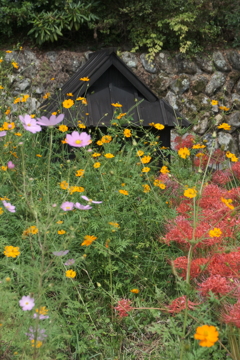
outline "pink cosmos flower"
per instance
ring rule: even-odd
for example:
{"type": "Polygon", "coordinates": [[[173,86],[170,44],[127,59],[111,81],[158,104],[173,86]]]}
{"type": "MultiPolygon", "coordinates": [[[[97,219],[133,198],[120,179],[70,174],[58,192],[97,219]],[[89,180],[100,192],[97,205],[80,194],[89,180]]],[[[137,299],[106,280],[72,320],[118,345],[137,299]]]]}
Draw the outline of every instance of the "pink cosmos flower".
{"type": "Polygon", "coordinates": [[[33,318],[36,319],[37,318],[41,320],[44,319],[48,319],[49,317],[50,316],[40,314],[34,313],[33,318]]]}
{"type": "Polygon", "coordinates": [[[9,161],[7,164],[8,169],[13,169],[15,166],[16,165],[11,162],[13,161],[9,161]]]}
{"type": "Polygon", "coordinates": [[[70,250],[66,250],[64,251],[59,251],[53,252],[53,255],[58,256],[62,256],[66,255],[69,251],[70,250]]]}
{"type": "Polygon", "coordinates": [[[118,306],[114,307],[114,309],[118,311],[118,314],[120,318],[129,316],[128,315],[128,311],[129,312],[134,309],[131,307],[131,303],[133,303],[128,299],[120,299],[118,302],[118,306]]]}
{"type": "Polygon", "coordinates": [[[30,340],[43,341],[45,337],[47,337],[47,334],[46,336],[45,332],[47,330],[38,328],[37,329],[33,329],[33,327],[30,327],[29,329],[29,333],[26,333],[24,334],[28,336],[30,340]]]}
{"type": "Polygon", "coordinates": [[[22,308],[23,311],[33,310],[31,309],[35,306],[34,299],[29,296],[23,296],[19,302],[19,304],[22,308]]]}
{"type": "Polygon", "coordinates": [[[75,260],[74,259],[71,259],[67,260],[64,264],[64,265],[69,266],[74,264],[75,262],[75,260]]]}
{"type": "Polygon", "coordinates": [[[37,118],[38,121],[37,122],[38,125],[47,126],[52,126],[56,125],[62,121],[64,117],[64,114],[61,114],[57,116],[55,115],[51,115],[49,119],[47,117],[43,116],[41,118],[37,118]]]}
{"type": "Polygon", "coordinates": [[[65,211],[69,211],[73,210],[74,206],[74,203],[72,202],[64,202],[60,207],[61,209],[65,211]]]}
{"type": "Polygon", "coordinates": [[[85,206],[77,202],[77,203],[74,204],[74,207],[80,210],[90,210],[92,207],[88,205],[85,205],[85,206]]]}
{"type": "Polygon", "coordinates": [[[33,133],[40,132],[42,130],[41,126],[38,125],[35,119],[31,118],[30,115],[26,114],[23,116],[20,115],[19,118],[22,124],[25,129],[26,130],[33,133]]]}
{"type": "Polygon", "coordinates": [[[101,201],[94,201],[91,199],[90,199],[86,196],[81,196],[83,199],[91,203],[99,204],[103,202],[101,201]]]}
{"type": "Polygon", "coordinates": [[[16,212],[15,208],[16,207],[10,204],[12,203],[9,203],[4,200],[2,202],[4,206],[8,211],[14,213],[12,212],[16,212]]]}
{"type": "Polygon", "coordinates": [[[66,137],[66,141],[70,146],[79,147],[85,147],[91,143],[91,136],[89,135],[85,132],[80,133],[80,135],[77,131],[73,131],[72,134],[67,134],[66,137]]]}
{"type": "Polygon", "coordinates": [[[6,136],[7,132],[5,131],[0,131],[0,137],[6,136]]]}

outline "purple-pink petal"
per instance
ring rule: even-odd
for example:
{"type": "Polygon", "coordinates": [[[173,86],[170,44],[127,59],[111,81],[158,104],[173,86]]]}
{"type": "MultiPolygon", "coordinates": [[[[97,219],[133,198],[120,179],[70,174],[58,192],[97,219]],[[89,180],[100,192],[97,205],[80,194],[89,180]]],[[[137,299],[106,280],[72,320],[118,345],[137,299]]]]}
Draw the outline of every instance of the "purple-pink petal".
{"type": "Polygon", "coordinates": [[[12,169],[15,168],[15,164],[12,163],[12,161],[9,161],[7,164],[8,169],[12,169]]]}
{"type": "Polygon", "coordinates": [[[14,213],[12,212],[16,212],[15,207],[16,206],[14,206],[10,203],[9,203],[4,200],[2,202],[4,206],[8,211],[14,213]]]}
{"type": "Polygon", "coordinates": [[[86,133],[87,132],[78,133],[77,131],[73,131],[72,134],[67,134],[66,137],[66,141],[70,146],[77,147],[85,147],[91,143],[91,136],[86,133]]]}
{"type": "Polygon", "coordinates": [[[102,201],[94,201],[88,198],[89,197],[82,195],[84,196],[81,196],[83,199],[89,202],[93,203],[98,204],[102,203],[102,201]]]}
{"type": "Polygon", "coordinates": [[[6,136],[7,132],[5,131],[0,131],[0,137],[6,136]]]}
{"type": "Polygon", "coordinates": [[[77,203],[74,204],[74,207],[80,210],[90,210],[92,207],[88,205],[85,205],[85,206],[77,202],[77,203]]]}
{"type": "Polygon", "coordinates": [[[49,119],[47,117],[43,116],[41,118],[37,118],[37,124],[43,126],[52,126],[56,125],[62,121],[64,117],[64,114],[61,114],[57,116],[55,115],[51,115],[49,119]]]}
{"type": "Polygon", "coordinates": [[[34,313],[33,318],[36,319],[37,318],[41,320],[44,319],[48,319],[49,317],[50,316],[40,314],[34,313]]]}
{"type": "Polygon", "coordinates": [[[66,255],[69,251],[70,250],[66,250],[64,251],[59,251],[53,252],[53,255],[58,256],[62,256],[66,255]]]}
{"type": "Polygon", "coordinates": [[[32,310],[32,309],[35,305],[34,300],[34,298],[32,298],[29,296],[23,296],[19,301],[19,305],[21,306],[23,311],[27,311],[32,310]]]}
{"type": "Polygon", "coordinates": [[[23,115],[25,116],[21,116],[20,114],[19,118],[22,124],[25,129],[26,130],[33,133],[40,132],[42,130],[41,126],[38,125],[35,119],[31,118],[31,116],[27,114],[23,115]]]}
{"type": "Polygon", "coordinates": [[[74,206],[74,203],[72,202],[64,202],[60,207],[61,209],[65,211],[69,211],[73,210],[74,206]]]}
{"type": "Polygon", "coordinates": [[[70,259],[68,260],[63,264],[67,266],[72,265],[76,262],[75,261],[74,259],[70,259]]]}

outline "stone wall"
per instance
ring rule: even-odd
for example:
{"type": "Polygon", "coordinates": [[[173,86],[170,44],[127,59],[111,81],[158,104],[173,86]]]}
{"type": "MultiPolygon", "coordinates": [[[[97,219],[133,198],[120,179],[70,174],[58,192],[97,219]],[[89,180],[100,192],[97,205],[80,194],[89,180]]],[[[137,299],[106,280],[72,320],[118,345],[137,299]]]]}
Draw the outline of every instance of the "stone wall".
{"type": "MultiPolygon", "coordinates": [[[[143,81],[160,97],[165,99],[172,105],[174,109],[179,111],[191,122],[193,131],[207,139],[209,132],[217,131],[218,145],[237,154],[240,152],[240,69],[240,52],[236,50],[219,50],[211,53],[198,55],[194,58],[188,58],[178,53],[172,53],[165,51],[160,52],[152,62],[147,59],[146,54],[135,54],[128,52],[123,52],[119,54],[122,59],[132,70],[143,81]],[[224,121],[232,126],[230,131],[220,130],[216,127],[224,121]],[[218,105],[211,105],[212,100],[218,101],[218,105]]],[[[26,104],[30,113],[35,112],[37,108],[43,99],[43,95],[48,92],[52,93],[55,89],[60,87],[87,61],[90,51],[84,53],[65,51],[35,52],[31,50],[24,50],[6,53],[5,58],[6,62],[17,61],[19,69],[14,69],[14,74],[8,76],[10,84],[12,98],[8,98],[7,102],[13,111],[17,110],[18,104],[13,104],[14,97],[18,97],[22,94],[27,94],[31,96],[26,104]]],[[[0,96],[4,97],[4,90],[0,96]]]]}

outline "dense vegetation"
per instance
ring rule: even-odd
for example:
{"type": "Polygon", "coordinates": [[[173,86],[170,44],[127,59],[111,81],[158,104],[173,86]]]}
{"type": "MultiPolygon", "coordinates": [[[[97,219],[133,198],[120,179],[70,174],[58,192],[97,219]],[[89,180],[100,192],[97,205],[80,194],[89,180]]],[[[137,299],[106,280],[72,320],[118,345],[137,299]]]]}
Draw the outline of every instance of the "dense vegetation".
{"type": "Polygon", "coordinates": [[[113,1],[107,0],[91,1],[85,0],[81,1],[77,0],[35,0],[31,1],[23,0],[10,1],[6,0],[0,0],[0,13],[1,25],[0,34],[10,38],[17,33],[23,38],[28,34],[32,37],[33,42],[40,45],[44,43],[65,40],[79,40],[83,41],[90,38],[100,41],[103,45],[108,46],[126,43],[135,50],[142,49],[146,50],[153,55],[161,49],[177,49],[183,52],[194,52],[202,50],[211,43],[228,44],[235,47],[240,45],[240,5],[238,0],[186,0],[138,0],[119,0],[113,1]]]}

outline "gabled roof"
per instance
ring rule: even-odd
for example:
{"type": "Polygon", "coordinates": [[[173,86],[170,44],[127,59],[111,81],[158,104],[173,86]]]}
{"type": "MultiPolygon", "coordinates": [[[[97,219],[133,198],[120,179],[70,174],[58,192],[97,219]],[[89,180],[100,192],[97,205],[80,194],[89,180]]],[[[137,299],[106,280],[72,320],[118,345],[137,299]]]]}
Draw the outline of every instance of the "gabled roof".
{"type": "Polygon", "coordinates": [[[63,108],[66,123],[71,123],[73,118],[83,121],[87,126],[103,126],[99,122],[104,116],[104,126],[109,124],[115,110],[111,103],[120,102],[123,106],[123,112],[127,112],[131,108],[133,109],[129,112],[133,117],[135,123],[139,123],[141,119],[141,125],[148,126],[150,122],[154,122],[163,124],[172,127],[180,123],[183,126],[189,126],[189,123],[165,101],[159,98],[142,82],[112,50],[104,50],[92,53],[89,59],[64,85],[61,89],[48,99],[41,104],[41,108],[44,109],[45,116],[50,116],[52,112],[57,111],[61,103],[68,98],[75,100],[79,97],[86,97],[87,101],[87,105],[83,106],[80,101],[76,101],[74,107],[67,109],[63,108]],[[90,81],[79,81],[85,77],[89,77],[90,81]],[[72,93],[74,97],[67,97],[66,93],[72,93]],[[136,108],[136,103],[142,101],[136,108]]]}

